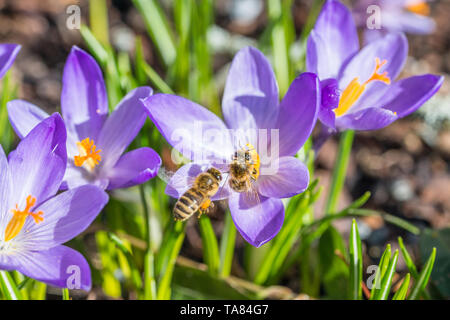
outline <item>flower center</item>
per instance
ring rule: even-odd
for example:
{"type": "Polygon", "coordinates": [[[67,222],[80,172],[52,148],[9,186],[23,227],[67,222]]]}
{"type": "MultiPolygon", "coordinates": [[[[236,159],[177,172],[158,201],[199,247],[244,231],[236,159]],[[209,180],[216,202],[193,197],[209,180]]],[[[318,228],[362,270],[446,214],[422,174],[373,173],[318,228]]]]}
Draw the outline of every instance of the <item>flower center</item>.
{"type": "Polygon", "coordinates": [[[383,74],[378,73],[380,68],[386,64],[387,60],[380,61],[377,57],[375,60],[376,64],[374,72],[368,80],[361,84],[358,77],[354,78],[347,87],[343,91],[340,98],[338,107],[334,111],[337,116],[341,116],[347,112],[350,108],[358,99],[362,94],[366,88],[366,85],[373,81],[381,81],[387,84],[390,84],[390,79],[387,74],[387,72],[381,73],[383,74]]]}
{"type": "Polygon", "coordinates": [[[413,13],[420,15],[427,16],[429,16],[430,12],[430,8],[428,4],[424,1],[419,1],[421,0],[417,1],[416,1],[406,6],[406,9],[413,13]]]}
{"type": "Polygon", "coordinates": [[[26,206],[23,211],[19,210],[17,203],[15,209],[12,209],[13,216],[9,222],[5,230],[5,242],[6,242],[16,237],[22,229],[26,221],[26,218],[30,215],[32,216],[36,224],[40,223],[44,220],[42,211],[33,212],[29,210],[34,206],[36,202],[36,198],[30,195],[26,198],[26,206]]]}
{"type": "Polygon", "coordinates": [[[89,138],[87,138],[80,142],[77,142],[77,146],[79,151],[79,155],[74,157],[74,162],[77,167],[81,167],[85,164],[87,165],[88,169],[92,171],[95,167],[102,160],[99,153],[103,150],[96,150],[96,144],[95,146],[94,141],[89,138]]]}

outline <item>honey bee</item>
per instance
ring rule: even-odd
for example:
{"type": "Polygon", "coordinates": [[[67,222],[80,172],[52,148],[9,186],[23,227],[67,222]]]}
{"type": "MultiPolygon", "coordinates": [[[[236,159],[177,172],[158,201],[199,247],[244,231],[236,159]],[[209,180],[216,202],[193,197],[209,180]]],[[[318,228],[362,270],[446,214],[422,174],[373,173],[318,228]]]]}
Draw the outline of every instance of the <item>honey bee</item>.
{"type": "Polygon", "coordinates": [[[254,184],[257,180],[259,176],[260,172],[260,159],[255,148],[251,144],[247,144],[246,148],[242,148],[234,153],[229,169],[229,184],[230,188],[236,192],[241,193],[253,194],[258,199],[258,193],[254,189],[254,184]]]}
{"type": "Polygon", "coordinates": [[[222,179],[222,174],[217,168],[211,168],[204,172],[200,173],[195,179],[193,186],[184,193],[175,204],[173,212],[175,220],[183,221],[188,219],[199,210],[198,218],[214,206],[210,198],[216,194],[219,189],[219,186],[222,179]]]}

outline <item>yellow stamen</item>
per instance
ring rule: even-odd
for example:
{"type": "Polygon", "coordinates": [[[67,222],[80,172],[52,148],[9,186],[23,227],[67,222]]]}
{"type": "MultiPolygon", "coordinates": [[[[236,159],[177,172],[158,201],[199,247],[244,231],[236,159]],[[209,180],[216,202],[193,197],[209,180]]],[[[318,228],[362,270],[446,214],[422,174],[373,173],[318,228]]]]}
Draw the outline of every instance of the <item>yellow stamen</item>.
{"type": "Polygon", "coordinates": [[[417,1],[415,2],[410,4],[406,6],[406,9],[413,13],[420,15],[427,16],[429,16],[430,12],[430,8],[428,4],[424,1],[417,1]]]}
{"type": "Polygon", "coordinates": [[[32,216],[36,224],[38,224],[44,220],[42,211],[34,212],[30,211],[35,204],[37,199],[30,195],[26,198],[26,208],[22,211],[19,209],[17,203],[15,209],[12,209],[13,216],[9,222],[5,230],[5,242],[6,242],[16,237],[22,229],[26,221],[26,218],[30,215],[32,216]]]}
{"type": "Polygon", "coordinates": [[[98,154],[103,150],[96,150],[96,145],[95,147],[94,141],[89,138],[87,138],[77,143],[77,144],[80,155],[74,157],[74,162],[77,167],[82,167],[85,162],[90,170],[94,169],[96,165],[98,165],[101,160],[101,156],[98,154]]]}
{"type": "Polygon", "coordinates": [[[376,64],[374,72],[368,80],[361,84],[359,82],[359,78],[357,77],[353,79],[350,83],[344,90],[341,95],[338,107],[334,111],[336,116],[340,116],[344,114],[349,110],[351,106],[355,103],[362,94],[366,88],[366,85],[373,81],[380,81],[390,85],[390,79],[387,74],[387,72],[381,73],[383,74],[378,73],[379,69],[387,63],[387,60],[380,61],[377,57],[375,60],[376,64]]]}

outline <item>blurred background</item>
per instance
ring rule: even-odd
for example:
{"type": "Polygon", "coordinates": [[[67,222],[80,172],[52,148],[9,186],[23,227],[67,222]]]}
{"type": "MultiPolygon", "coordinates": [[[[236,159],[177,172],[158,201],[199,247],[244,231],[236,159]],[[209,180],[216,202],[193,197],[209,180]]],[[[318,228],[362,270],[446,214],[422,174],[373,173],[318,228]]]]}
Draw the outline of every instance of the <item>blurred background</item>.
{"type": "MultiPolygon", "coordinates": [[[[432,278],[442,297],[450,297],[450,232],[450,81],[450,0],[437,0],[430,3],[430,14],[438,28],[430,35],[408,35],[410,47],[409,56],[401,77],[426,73],[445,75],[445,81],[440,91],[416,113],[381,130],[369,132],[360,132],[356,135],[344,191],[339,201],[339,208],[343,208],[369,190],[372,195],[365,207],[403,218],[419,228],[431,228],[432,232],[420,237],[387,223],[379,216],[364,217],[357,220],[365,254],[365,265],[377,263],[387,242],[397,249],[397,236],[402,236],[415,261],[422,264],[433,246],[437,246],[438,256],[432,278]]],[[[136,55],[136,40],[139,39],[144,59],[156,74],[165,79],[177,94],[188,96],[218,112],[229,63],[236,52],[244,46],[264,43],[267,28],[273,21],[266,1],[254,0],[212,0],[213,11],[207,15],[210,20],[202,43],[194,43],[194,49],[207,45],[212,61],[204,61],[213,80],[212,94],[206,94],[191,86],[193,69],[187,68],[187,82],[171,81],[176,73],[170,74],[166,65],[171,64],[170,55],[161,56],[153,38],[149,35],[147,23],[132,0],[106,0],[107,11],[91,12],[98,0],[85,1],[65,0],[0,0],[0,42],[20,43],[22,47],[14,66],[11,78],[17,86],[16,96],[36,104],[51,113],[59,109],[62,71],[67,56],[73,44],[90,51],[78,28],[69,29],[66,22],[73,12],[67,9],[74,4],[80,9],[81,24],[88,25],[101,43],[110,45],[115,52],[128,54],[133,62],[136,55]]],[[[302,35],[310,27],[308,18],[314,7],[313,0],[291,0],[292,23],[295,31],[289,50],[289,58],[295,62],[291,72],[295,73],[303,68],[304,48],[302,35]]],[[[337,138],[332,138],[325,143],[316,160],[315,174],[326,195],[337,150],[337,138]]],[[[192,220],[188,224],[181,255],[195,261],[202,262],[202,244],[196,221],[192,220]]],[[[237,258],[232,266],[232,274],[243,278],[247,270],[238,261],[245,242],[238,234],[236,241],[237,258]]],[[[290,292],[306,292],[298,285],[296,270],[284,275],[280,283],[290,292]]],[[[159,4],[169,21],[169,29],[179,29],[179,24],[174,24],[173,1],[161,0],[159,4]]],[[[349,218],[334,221],[334,227],[347,239],[351,223],[349,218]]],[[[223,228],[223,219],[220,212],[214,212],[211,217],[215,231],[219,236],[223,228]]],[[[323,195],[315,205],[314,216],[319,219],[324,213],[323,195]]],[[[93,290],[88,298],[104,297],[104,292],[93,290]]],[[[397,268],[400,273],[407,268],[401,259],[397,268]]],[[[165,146],[161,154],[169,154],[170,150],[165,146]]],[[[198,20],[207,19],[199,13],[198,20]]],[[[267,54],[272,58],[272,52],[266,49],[267,54]]],[[[352,6],[352,1],[343,2],[352,6]]],[[[109,298],[115,294],[106,294],[109,298]]],[[[176,30],[181,35],[183,30],[176,30]]]]}

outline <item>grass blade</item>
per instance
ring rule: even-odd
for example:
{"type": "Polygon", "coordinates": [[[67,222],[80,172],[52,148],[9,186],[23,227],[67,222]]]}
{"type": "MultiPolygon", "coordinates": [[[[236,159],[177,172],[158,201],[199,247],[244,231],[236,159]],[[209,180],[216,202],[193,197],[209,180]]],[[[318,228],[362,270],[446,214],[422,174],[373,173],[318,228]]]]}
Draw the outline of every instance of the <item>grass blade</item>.
{"type": "Polygon", "coordinates": [[[406,297],[409,286],[410,280],[410,273],[408,273],[403,280],[403,281],[400,287],[394,295],[392,299],[393,300],[404,300],[406,297]]]}
{"type": "Polygon", "coordinates": [[[391,246],[392,245],[388,244],[380,260],[379,266],[378,266],[375,277],[373,286],[371,290],[370,300],[374,300],[381,288],[381,279],[382,281],[384,275],[388,268],[390,259],[391,259],[391,246]]]}
{"type": "Polygon", "coordinates": [[[390,259],[388,268],[382,278],[382,281],[380,290],[376,296],[375,295],[374,300],[386,300],[388,297],[392,283],[393,276],[394,276],[399,254],[398,250],[396,250],[394,254],[392,259],[390,259]]]}
{"type": "Polygon", "coordinates": [[[162,9],[156,0],[133,0],[134,4],[142,16],[146,25],[148,33],[153,42],[156,47],[159,54],[166,67],[170,66],[175,61],[176,55],[176,47],[173,40],[173,36],[166,18],[162,9]]]}
{"type": "Polygon", "coordinates": [[[410,300],[415,300],[419,298],[421,293],[425,288],[428,283],[433,267],[436,255],[436,248],[433,248],[433,250],[431,254],[424,267],[420,273],[418,278],[413,288],[409,297],[407,298],[410,300]]]}
{"type": "Polygon", "coordinates": [[[350,275],[349,279],[350,283],[349,290],[350,288],[350,293],[349,297],[353,300],[358,300],[362,299],[362,289],[361,285],[362,277],[362,256],[361,241],[360,239],[356,221],[357,220],[353,219],[350,233],[349,242],[350,266],[350,275]]]}

